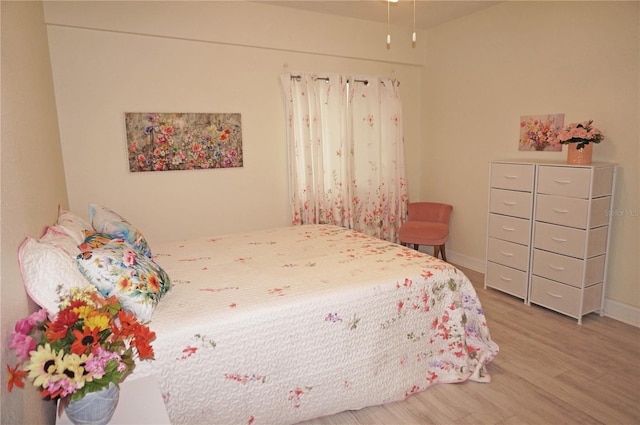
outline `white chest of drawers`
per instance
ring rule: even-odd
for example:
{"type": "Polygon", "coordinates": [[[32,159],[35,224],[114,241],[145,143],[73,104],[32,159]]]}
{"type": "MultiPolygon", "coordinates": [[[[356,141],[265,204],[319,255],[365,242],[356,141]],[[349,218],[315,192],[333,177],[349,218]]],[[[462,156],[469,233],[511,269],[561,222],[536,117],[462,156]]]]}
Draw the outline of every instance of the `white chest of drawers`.
{"type": "Polygon", "coordinates": [[[485,287],[491,287],[521,298],[526,302],[528,293],[529,272],[535,168],[534,164],[516,163],[506,163],[491,162],[490,167],[490,181],[487,250],[487,267],[485,273],[485,287]]]}
{"type": "Polygon", "coordinates": [[[554,163],[516,162],[491,162],[490,167],[490,184],[487,253],[487,267],[485,275],[485,287],[492,287],[522,298],[528,304],[537,304],[575,318],[581,323],[583,315],[596,311],[602,311],[606,273],[608,243],[615,178],[615,166],[603,162],[585,166],[554,163]],[[500,182],[518,179],[512,176],[528,175],[532,174],[530,187],[523,184],[517,185],[517,189],[505,187],[500,182]],[[510,191],[516,191],[519,195],[511,196],[510,191]],[[531,203],[525,201],[530,193],[531,203]],[[528,214],[524,205],[530,205],[528,214]]]}

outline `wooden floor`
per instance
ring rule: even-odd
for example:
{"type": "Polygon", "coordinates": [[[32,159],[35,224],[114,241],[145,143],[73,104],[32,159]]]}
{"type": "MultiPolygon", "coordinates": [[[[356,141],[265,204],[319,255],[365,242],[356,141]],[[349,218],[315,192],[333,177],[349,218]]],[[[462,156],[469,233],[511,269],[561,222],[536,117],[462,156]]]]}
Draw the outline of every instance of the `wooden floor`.
{"type": "Polygon", "coordinates": [[[491,383],[468,382],[457,384],[440,384],[400,402],[340,413],[335,415],[304,422],[305,425],[355,425],[502,424],[640,424],[640,329],[594,313],[584,317],[582,326],[575,320],[540,307],[524,305],[523,301],[492,289],[483,289],[483,274],[460,267],[474,284],[484,309],[492,338],[500,347],[500,352],[487,369],[493,378],[491,383]]]}

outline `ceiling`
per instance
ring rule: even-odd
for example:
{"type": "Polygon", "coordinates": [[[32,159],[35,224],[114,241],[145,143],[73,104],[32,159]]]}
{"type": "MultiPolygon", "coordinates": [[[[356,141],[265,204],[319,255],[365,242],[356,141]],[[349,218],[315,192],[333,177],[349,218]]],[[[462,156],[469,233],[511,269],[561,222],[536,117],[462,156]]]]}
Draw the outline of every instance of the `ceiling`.
{"type": "MultiPolygon", "coordinates": [[[[414,16],[414,0],[400,0],[396,3],[389,3],[385,0],[288,0],[286,1],[262,1],[265,3],[346,17],[387,23],[387,8],[389,8],[389,20],[391,25],[401,26],[413,28],[414,16]]],[[[493,6],[504,1],[494,1],[474,0],[470,1],[448,0],[415,0],[415,23],[417,29],[427,29],[438,25],[493,6]]]]}

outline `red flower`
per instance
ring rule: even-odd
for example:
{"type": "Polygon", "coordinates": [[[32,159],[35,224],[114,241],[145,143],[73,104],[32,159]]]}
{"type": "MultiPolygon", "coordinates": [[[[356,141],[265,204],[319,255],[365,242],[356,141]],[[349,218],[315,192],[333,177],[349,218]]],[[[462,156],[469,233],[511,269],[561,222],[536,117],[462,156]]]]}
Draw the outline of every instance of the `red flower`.
{"type": "Polygon", "coordinates": [[[45,334],[50,342],[54,342],[65,337],[69,329],[77,322],[79,315],[69,308],[60,311],[57,316],[54,322],[47,321],[45,334]]]}
{"type": "Polygon", "coordinates": [[[27,374],[28,372],[24,370],[18,370],[19,364],[12,368],[7,364],[8,375],[7,380],[8,378],[8,384],[7,388],[10,393],[12,390],[14,385],[20,388],[24,388],[24,384],[23,379],[27,374]]]}
{"type": "Polygon", "coordinates": [[[154,359],[154,351],[150,343],[154,340],[156,336],[155,332],[151,331],[145,326],[141,326],[136,329],[132,343],[135,347],[138,352],[139,358],[143,360],[150,359],[154,359]]]}
{"type": "Polygon", "coordinates": [[[83,331],[74,330],[72,331],[75,338],[71,346],[71,352],[80,355],[89,353],[95,348],[100,347],[99,334],[99,329],[95,328],[92,330],[87,327],[83,327],[83,331]]]}

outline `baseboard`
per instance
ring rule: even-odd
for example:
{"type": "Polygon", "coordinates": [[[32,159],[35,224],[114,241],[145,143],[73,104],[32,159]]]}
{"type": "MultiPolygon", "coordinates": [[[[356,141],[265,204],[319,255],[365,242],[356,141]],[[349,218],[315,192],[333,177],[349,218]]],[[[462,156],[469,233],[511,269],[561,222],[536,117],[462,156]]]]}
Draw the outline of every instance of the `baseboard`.
{"type": "Polygon", "coordinates": [[[447,251],[447,257],[448,261],[455,264],[472,270],[480,273],[484,274],[486,270],[486,265],[485,261],[454,252],[447,251]]]}
{"type": "MultiPolygon", "coordinates": [[[[609,299],[605,298],[603,314],[608,317],[636,327],[640,327],[640,308],[609,299]]],[[[484,274],[486,266],[485,261],[447,250],[447,257],[448,261],[455,264],[484,274]]],[[[429,247],[420,247],[421,252],[424,248],[426,253],[433,255],[433,250],[429,247]]]]}
{"type": "Polygon", "coordinates": [[[620,302],[605,298],[604,309],[604,315],[613,319],[638,327],[640,327],[640,308],[621,303],[620,302]]]}

